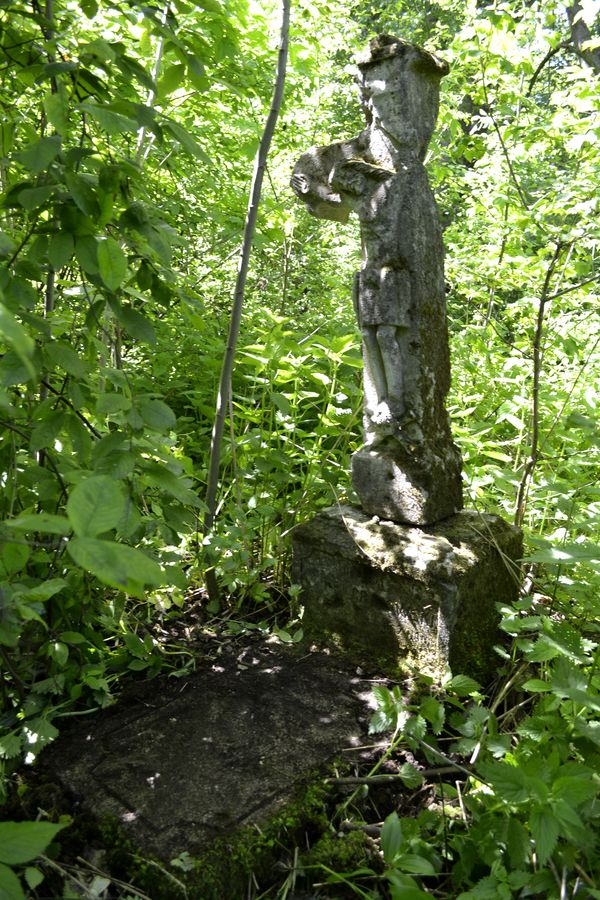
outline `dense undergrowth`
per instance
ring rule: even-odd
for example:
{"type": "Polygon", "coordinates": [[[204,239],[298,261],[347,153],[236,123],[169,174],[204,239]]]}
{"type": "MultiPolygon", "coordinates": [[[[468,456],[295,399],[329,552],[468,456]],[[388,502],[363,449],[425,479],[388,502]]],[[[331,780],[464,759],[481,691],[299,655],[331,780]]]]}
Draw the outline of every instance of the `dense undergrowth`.
{"type": "MultiPolygon", "coordinates": [[[[427,163],[444,223],[453,378],[449,412],[464,459],[468,504],[518,521],[527,537],[522,597],[514,608],[503,609],[496,683],[476,686],[458,674],[443,687],[421,684],[421,698],[408,703],[397,690],[381,688],[376,728],[393,732],[386,764],[398,767],[411,798],[423,790],[419,768],[450,768],[453,775],[430,779],[428,805],[412,802],[410,818],[369,803],[369,783],[330,820],[375,827],[372,862],[347,867],[297,859],[289,874],[268,895],[285,897],[295,883],[333,897],[600,897],[598,600],[600,579],[597,397],[600,393],[597,279],[598,98],[592,5],[551,3],[432,4],[417,13],[408,2],[357,4],[352,15],[332,4],[301,5],[296,12],[285,105],[269,166],[233,383],[216,525],[208,534],[202,528],[208,449],[250,170],[269,96],[274,58],[267,12],[237,1],[196,7],[179,0],[160,10],[133,4],[49,2],[43,9],[19,1],[0,5],[0,511],[0,756],[6,793],[15,771],[55,738],[63,720],[112,703],[124,679],[193,668],[194,655],[155,622],[176,622],[201,595],[206,569],[215,569],[223,601],[202,611],[211,628],[270,630],[291,641],[301,635],[301,598],[289,579],[289,531],[320,508],[351,496],[348,459],[360,440],[360,349],[348,297],[359,255],[356,228],[310,221],[292,202],[287,186],[292,161],[310,145],[354,134],[362,127],[346,66],[367,35],[385,29],[425,43],[450,59],[437,134],[427,163]],[[584,42],[570,26],[575,18],[589,30],[584,42]]],[[[52,824],[43,821],[11,842],[0,828],[0,888],[18,898],[15,868],[35,898],[50,863],[32,865],[52,835],[52,824]]]]}

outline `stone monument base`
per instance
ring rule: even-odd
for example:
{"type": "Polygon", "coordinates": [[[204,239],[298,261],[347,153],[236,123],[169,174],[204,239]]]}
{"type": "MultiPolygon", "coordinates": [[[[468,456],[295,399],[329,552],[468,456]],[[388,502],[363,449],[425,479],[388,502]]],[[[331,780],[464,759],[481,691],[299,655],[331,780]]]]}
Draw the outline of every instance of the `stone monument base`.
{"type": "Polygon", "coordinates": [[[327,509],[293,531],[293,580],[302,586],[305,637],[310,641],[333,644],[363,665],[395,678],[414,668],[439,680],[449,667],[454,674],[464,673],[484,682],[492,675],[499,659],[492,648],[498,640],[499,615],[496,604],[514,602],[518,593],[518,560],[522,554],[522,537],[520,531],[495,515],[464,511],[432,526],[417,528],[372,518],[354,507],[342,506],[327,509]]]}
{"type": "Polygon", "coordinates": [[[461,458],[456,446],[449,442],[442,452],[435,453],[427,446],[423,447],[421,455],[416,456],[414,451],[407,451],[400,443],[393,447],[361,448],[352,456],[352,480],[362,508],[367,514],[411,525],[424,526],[441,521],[459,512],[463,508],[461,466],[461,458]]]}

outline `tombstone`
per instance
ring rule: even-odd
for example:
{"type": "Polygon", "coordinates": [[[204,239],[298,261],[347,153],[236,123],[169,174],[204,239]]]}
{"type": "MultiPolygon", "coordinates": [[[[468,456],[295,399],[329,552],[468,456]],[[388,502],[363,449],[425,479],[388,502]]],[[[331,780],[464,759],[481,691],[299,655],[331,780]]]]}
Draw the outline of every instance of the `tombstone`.
{"type": "MultiPolygon", "coordinates": [[[[362,509],[332,509],[294,533],[294,577],[303,587],[307,631],[336,638],[337,644],[358,647],[359,654],[371,656],[371,638],[360,639],[360,614],[346,616],[354,622],[350,635],[340,636],[344,616],[337,613],[348,605],[340,590],[339,553],[345,560],[344,569],[354,571],[353,589],[344,578],[345,591],[361,597],[365,622],[379,605],[394,634],[392,657],[398,662],[411,659],[439,673],[456,658],[465,668],[473,667],[468,653],[456,650],[456,633],[469,631],[462,620],[477,598],[465,595],[465,584],[489,577],[489,586],[505,585],[494,597],[505,602],[514,596],[517,579],[500,577],[499,566],[506,572],[501,556],[514,561],[520,554],[520,534],[497,518],[462,513],[461,457],[451,434],[445,402],[450,383],[449,343],[446,317],[443,240],[435,202],[423,162],[438,114],[440,80],[448,71],[448,63],[421,48],[388,35],[380,35],[358,58],[358,83],[367,126],[356,138],[312,149],[302,155],[293,170],[292,188],[314,216],[344,223],[355,212],[361,225],[362,265],[354,277],[353,302],[361,334],[364,369],[364,445],[352,458],[352,481],[362,509]],[[414,594],[414,578],[425,588],[410,615],[415,627],[401,626],[403,601],[414,594]],[[384,544],[393,549],[388,581],[382,573],[380,521],[386,523],[384,544]],[[415,651],[416,634],[426,633],[442,648],[436,653],[415,651]],[[460,566],[447,545],[458,533],[465,550],[460,566]],[[430,535],[426,557],[419,557],[421,541],[411,529],[430,535]],[[432,560],[444,560],[442,587],[431,569],[432,560]],[[359,529],[362,545],[352,535],[359,529]],[[393,580],[400,574],[405,586],[393,580]],[[480,531],[487,535],[482,547],[480,531]],[[417,612],[423,606],[422,622],[417,612]]],[[[497,617],[493,599],[487,603],[484,645],[496,629],[497,617]]],[[[474,666],[482,676],[485,665],[474,666]]]]}

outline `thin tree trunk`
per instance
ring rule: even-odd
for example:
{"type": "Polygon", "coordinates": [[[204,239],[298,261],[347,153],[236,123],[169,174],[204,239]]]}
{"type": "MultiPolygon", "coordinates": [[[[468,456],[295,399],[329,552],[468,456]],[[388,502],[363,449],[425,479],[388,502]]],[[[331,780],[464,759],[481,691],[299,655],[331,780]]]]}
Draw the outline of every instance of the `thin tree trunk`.
{"type": "Polygon", "coordinates": [[[533,345],[533,370],[531,422],[530,455],[524,469],[518,489],[514,522],[520,528],[523,524],[529,491],[539,456],[539,399],[542,368],[542,341],[546,308],[550,298],[549,290],[552,277],[554,273],[563,248],[562,244],[558,243],[547,270],[539,302],[533,345]]]}
{"type": "MultiPolygon", "coordinates": [[[[206,506],[204,525],[205,535],[214,525],[219,477],[221,449],[227,408],[231,391],[233,364],[240,328],[246,281],[267,157],[282,102],[286,71],[291,0],[282,0],[282,18],[276,80],[270,109],[255,160],[254,168],[234,296],[227,345],[223,360],[212,435],[207,483],[206,506]]],[[[213,569],[207,572],[206,582],[211,601],[218,601],[219,593],[213,569]]]]}

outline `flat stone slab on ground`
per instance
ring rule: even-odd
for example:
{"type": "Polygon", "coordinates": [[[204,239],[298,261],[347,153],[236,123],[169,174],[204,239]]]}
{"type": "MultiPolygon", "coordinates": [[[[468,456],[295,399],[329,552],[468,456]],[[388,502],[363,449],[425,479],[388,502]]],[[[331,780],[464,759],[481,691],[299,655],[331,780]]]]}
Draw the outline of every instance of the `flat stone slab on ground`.
{"type": "Polygon", "coordinates": [[[295,792],[315,770],[322,770],[346,747],[363,744],[368,707],[369,685],[361,680],[343,663],[320,653],[302,656],[280,645],[260,643],[237,654],[228,652],[183,680],[163,677],[134,684],[116,705],[85,720],[76,720],[40,758],[45,770],[79,800],[82,808],[97,817],[115,816],[138,849],[168,862],[183,851],[199,857],[218,837],[229,836],[244,825],[265,823],[292,800],[295,792]]]}

